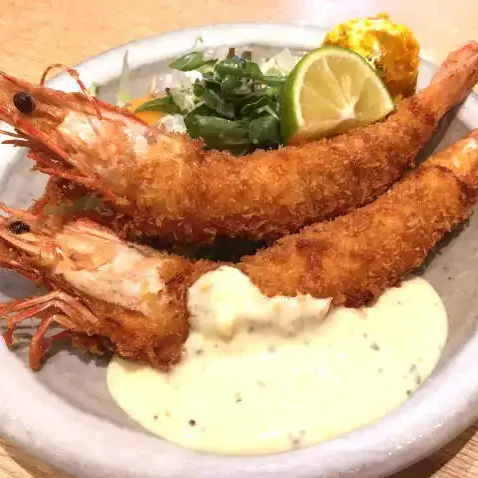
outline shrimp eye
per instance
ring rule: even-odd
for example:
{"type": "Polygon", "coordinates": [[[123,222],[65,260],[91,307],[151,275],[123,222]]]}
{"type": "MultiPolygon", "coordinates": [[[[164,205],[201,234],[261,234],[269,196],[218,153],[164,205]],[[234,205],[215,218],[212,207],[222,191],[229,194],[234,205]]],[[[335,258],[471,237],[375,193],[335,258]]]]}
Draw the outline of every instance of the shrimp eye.
{"type": "Polygon", "coordinates": [[[30,226],[22,221],[18,220],[11,223],[8,227],[11,232],[15,234],[21,234],[26,232],[30,232],[30,226]]]}
{"type": "Polygon", "coordinates": [[[33,99],[28,92],[17,92],[13,97],[13,102],[15,106],[20,112],[25,114],[32,113],[35,108],[35,104],[33,99]]]}

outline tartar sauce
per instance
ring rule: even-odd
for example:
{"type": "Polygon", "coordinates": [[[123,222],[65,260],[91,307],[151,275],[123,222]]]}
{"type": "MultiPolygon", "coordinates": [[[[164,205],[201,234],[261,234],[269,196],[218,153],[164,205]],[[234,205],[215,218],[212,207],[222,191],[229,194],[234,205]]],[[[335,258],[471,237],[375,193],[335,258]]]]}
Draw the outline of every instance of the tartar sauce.
{"type": "Polygon", "coordinates": [[[109,390],[120,407],[147,430],[168,440],[192,449],[228,454],[258,454],[287,451],[329,440],[377,420],[404,402],[429,376],[436,365],[447,338],[448,327],[445,309],[437,293],[425,280],[418,278],[408,279],[400,287],[388,289],[373,307],[357,309],[330,306],[330,300],[319,300],[306,296],[294,298],[281,297],[267,298],[237,269],[226,266],[201,277],[190,289],[188,302],[192,327],[183,361],[168,373],[159,372],[148,366],[128,362],[116,357],[110,363],[107,376],[109,390]]]}

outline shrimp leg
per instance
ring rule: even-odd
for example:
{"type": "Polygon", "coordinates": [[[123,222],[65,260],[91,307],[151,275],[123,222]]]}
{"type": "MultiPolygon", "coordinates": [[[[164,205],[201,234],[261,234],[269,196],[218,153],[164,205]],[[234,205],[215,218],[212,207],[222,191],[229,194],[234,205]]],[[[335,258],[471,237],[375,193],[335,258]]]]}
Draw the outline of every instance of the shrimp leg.
{"type": "Polygon", "coordinates": [[[46,318],[47,319],[42,319],[41,324],[36,333],[32,338],[30,345],[29,358],[30,366],[32,370],[39,370],[41,366],[42,360],[45,355],[52,345],[53,343],[71,335],[73,333],[69,330],[64,330],[47,338],[44,338],[45,333],[51,324],[57,322],[57,320],[63,320],[68,318],[65,316],[54,315],[46,318]]]}
{"type": "MultiPolygon", "coordinates": [[[[13,334],[14,330],[19,323],[29,318],[33,318],[39,314],[43,316],[39,327],[30,344],[30,365],[33,370],[38,370],[40,367],[41,359],[54,341],[60,339],[69,334],[77,327],[75,325],[81,317],[81,323],[86,324],[89,322],[94,324],[98,321],[95,316],[83,305],[79,301],[65,293],[60,291],[54,291],[43,296],[13,301],[3,304],[0,308],[0,317],[8,316],[7,330],[3,335],[6,345],[11,348],[13,341],[13,334]],[[43,338],[49,326],[55,322],[68,329],[46,339],[43,338]],[[55,312],[49,314],[50,308],[55,312]],[[63,313],[61,314],[55,313],[59,310],[63,313]],[[70,318],[75,318],[74,322],[70,318]]],[[[86,331],[87,326],[83,325],[86,331]]]]}

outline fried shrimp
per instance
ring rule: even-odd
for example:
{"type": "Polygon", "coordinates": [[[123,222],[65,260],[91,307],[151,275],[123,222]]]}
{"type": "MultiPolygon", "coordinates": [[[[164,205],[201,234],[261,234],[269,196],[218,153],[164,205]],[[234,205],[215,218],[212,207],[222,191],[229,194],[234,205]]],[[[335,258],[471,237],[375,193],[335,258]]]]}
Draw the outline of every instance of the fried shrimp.
{"type": "MultiPolygon", "coordinates": [[[[0,223],[0,265],[17,271],[51,289],[47,295],[7,303],[0,307],[0,315],[7,318],[6,342],[11,346],[13,330],[25,318],[40,315],[41,325],[32,340],[30,357],[32,368],[37,369],[46,350],[55,337],[43,338],[47,327],[55,322],[67,329],[60,337],[67,333],[81,334],[78,341],[83,347],[91,348],[108,341],[121,356],[148,362],[156,367],[167,368],[179,360],[189,330],[187,298],[189,289],[203,275],[218,268],[222,264],[206,261],[194,262],[120,240],[114,233],[89,220],[74,220],[57,228],[42,222],[31,213],[11,210],[3,206],[9,218],[2,217],[0,223]]],[[[314,297],[330,299],[333,305],[361,306],[378,297],[387,287],[397,284],[404,274],[421,265],[437,241],[471,214],[478,186],[478,129],[459,142],[428,160],[374,202],[335,220],[314,225],[234,265],[268,296],[295,296],[309,294],[314,297]]]]}
{"type": "Polygon", "coordinates": [[[40,171],[86,186],[111,203],[117,212],[130,218],[123,226],[129,230],[129,237],[156,236],[183,242],[206,242],[219,235],[264,240],[271,240],[297,231],[305,225],[343,214],[373,200],[401,177],[430,138],[444,114],[453,106],[463,100],[478,81],[478,44],[473,42],[451,54],[427,88],[401,103],[396,111],[383,121],[332,138],[270,151],[257,151],[239,159],[226,152],[204,151],[202,142],[188,137],[149,127],[129,113],[78,93],[65,93],[30,84],[2,73],[0,77],[0,118],[14,126],[19,131],[11,143],[30,146],[31,156],[40,171]],[[24,113],[15,107],[11,100],[20,93],[29,97],[34,108],[24,113]]]}
{"type": "Polygon", "coordinates": [[[387,287],[397,284],[404,275],[422,264],[429,252],[442,236],[470,216],[476,197],[475,190],[478,186],[478,129],[464,139],[428,160],[421,166],[409,174],[373,203],[330,222],[315,224],[294,235],[281,239],[272,247],[243,260],[241,268],[266,295],[292,295],[308,293],[316,297],[332,297],[332,304],[353,307],[362,306],[380,295],[387,287]]]}
{"type": "Polygon", "coordinates": [[[159,367],[175,362],[188,331],[186,309],[184,305],[188,282],[200,269],[200,265],[195,265],[183,259],[121,241],[107,229],[87,220],[74,221],[57,230],[39,222],[29,213],[16,211],[11,219],[2,218],[0,234],[0,266],[14,270],[53,290],[46,295],[8,303],[0,308],[1,316],[13,314],[8,321],[8,329],[4,336],[7,344],[12,345],[12,333],[17,323],[29,317],[40,315],[41,324],[31,343],[30,362],[33,369],[38,369],[42,356],[55,337],[44,340],[43,335],[50,324],[56,323],[68,330],[88,336],[98,336],[106,338],[122,356],[136,360],[147,361],[159,367]],[[23,224],[21,229],[16,224],[23,224]]]}

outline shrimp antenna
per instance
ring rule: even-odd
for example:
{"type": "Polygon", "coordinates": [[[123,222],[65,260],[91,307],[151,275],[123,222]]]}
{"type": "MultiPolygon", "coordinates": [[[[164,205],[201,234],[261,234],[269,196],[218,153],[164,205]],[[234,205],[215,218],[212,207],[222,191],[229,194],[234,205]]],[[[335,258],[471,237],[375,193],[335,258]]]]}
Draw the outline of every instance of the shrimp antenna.
{"type": "Polygon", "coordinates": [[[48,66],[44,71],[40,80],[39,86],[43,87],[48,74],[53,69],[58,68],[65,71],[67,73],[74,79],[87,99],[91,104],[95,110],[99,120],[103,118],[99,107],[99,103],[97,99],[90,93],[83,83],[79,77],[78,71],[74,69],[63,64],[57,63],[48,66]]]}
{"type": "Polygon", "coordinates": [[[12,217],[21,219],[29,221],[33,221],[38,219],[38,217],[30,212],[25,210],[18,209],[12,208],[8,206],[4,203],[0,201],[0,211],[5,213],[11,216],[12,217]]]}

